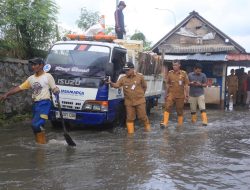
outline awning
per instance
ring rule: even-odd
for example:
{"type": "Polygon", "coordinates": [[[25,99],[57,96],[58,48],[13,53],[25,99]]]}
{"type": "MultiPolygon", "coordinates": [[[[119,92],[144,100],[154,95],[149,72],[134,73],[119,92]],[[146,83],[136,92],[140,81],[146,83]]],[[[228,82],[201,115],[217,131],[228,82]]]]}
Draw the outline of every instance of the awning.
{"type": "Polygon", "coordinates": [[[229,61],[250,61],[250,54],[229,54],[226,56],[226,60],[229,61]]]}
{"type": "Polygon", "coordinates": [[[235,47],[231,45],[216,44],[198,45],[183,46],[179,45],[169,44],[163,44],[158,48],[164,50],[165,53],[173,54],[176,53],[181,54],[190,53],[188,54],[199,53],[201,54],[206,53],[215,53],[224,52],[235,51],[235,47]]]}
{"type": "Polygon", "coordinates": [[[226,54],[193,54],[191,55],[166,55],[164,56],[164,60],[170,60],[168,61],[177,60],[190,60],[207,61],[227,61],[226,56],[228,55],[226,54]]]}

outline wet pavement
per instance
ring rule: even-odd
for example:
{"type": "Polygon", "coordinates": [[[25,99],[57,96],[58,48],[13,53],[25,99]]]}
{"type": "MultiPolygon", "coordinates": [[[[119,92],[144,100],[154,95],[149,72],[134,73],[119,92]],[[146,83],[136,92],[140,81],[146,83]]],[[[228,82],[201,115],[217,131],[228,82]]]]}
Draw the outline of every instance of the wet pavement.
{"type": "Polygon", "coordinates": [[[167,129],[162,130],[159,126],[163,111],[158,108],[152,110],[150,118],[152,122],[152,132],[146,134],[141,126],[137,123],[135,135],[128,136],[125,129],[120,128],[100,130],[91,130],[87,129],[70,131],[70,135],[77,144],[76,148],[68,147],[64,141],[62,131],[53,129],[48,124],[46,130],[49,141],[48,145],[37,145],[34,141],[34,137],[30,128],[27,124],[4,127],[0,127],[0,190],[6,190],[49,190],[81,190],[85,189],[92,190],[98,189],[117,190],[135,190],[139,189],[146,190],[166,189],[177,190],[195,189],[200,190],[207,189],[211,190],[224,189],[241,190],[250,189],[250,110],[241,110],[230,112],[215,110],[208,110],[209,125],[203,128],[199,119],[196,125],[191,125],[189,111],[185,112],[184,128],[176,128],[176,114],[171,115],[171,120],[167,129]]]}

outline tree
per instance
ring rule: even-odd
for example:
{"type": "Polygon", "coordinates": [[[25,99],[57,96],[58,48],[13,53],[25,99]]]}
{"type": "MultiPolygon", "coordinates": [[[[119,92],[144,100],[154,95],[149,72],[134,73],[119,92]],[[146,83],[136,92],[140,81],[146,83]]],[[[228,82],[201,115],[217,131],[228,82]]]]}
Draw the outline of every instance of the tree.
{"type": "Polygon", "coordinates": [[[84,7],[85,8],[81,8],[81,12],[80,19],[76,21],[77,24],[79,28],[85,31],[90,27],[99,22],[100,18],[99,12],[89,11],[84,7]]]}
{"type": "Polygon", "coordinates": [[[132,35],[130,39],[133,40],[141,40],[141,41],[145,42],[145,38],[146,39],[144,34],[140,32],[136,32],[136,33],[132,35]]]}
{"type": "Polygon", "coordinates": [[[144,50],[149,50],[152,42],[148,41],[147,41],[145,36],[142,32],[136,31],[135,32],[130,38],[132,40],[139,40],[143,41],[144,50]]]}
{"type": "Polygon", "coordinates": [[[53,0],[2,0],[0,6],[0,39],[5,45],[9,55],[19,58],[29,58],[38,55],[40,50],[47,50],[50,45],[51,40],[56,37],[56,19],[57,9],[56,5],[53,0]]]}

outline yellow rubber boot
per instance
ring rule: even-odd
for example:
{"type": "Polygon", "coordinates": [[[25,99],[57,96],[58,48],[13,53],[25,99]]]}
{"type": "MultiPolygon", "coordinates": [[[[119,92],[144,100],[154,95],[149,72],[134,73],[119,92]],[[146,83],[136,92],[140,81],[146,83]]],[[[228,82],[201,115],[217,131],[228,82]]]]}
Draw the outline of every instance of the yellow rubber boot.
{"type": "Polygon", "coordinates": [[[46,144],[46,140],[45,133],[43,130],[42,132],[36,133],[35,136],[36,142],[39,144],[46,144]]]}
{"type": "Polygon", "coordinates": [[[183,124],[183,116],[178,116],[178,126],[182,126],[183,124]]]}
{"type": "Polygon", "coordinates": [[[163,115],[163,120],[160,124],[161,128],[166,128],[168,124],[169,118],[169,112],[165,111],[163,115]]]}
{"type": "Polygon", "coordinates": [[[191,115],[191,119],[192,123],[196,123],[197,119],[197,115],[194,113],[192,114],[191,115]]]}
{"type": "Polygon", "coordinates": [[[126,123],[127,127],[128,134],[133,134],[134,132],[134,122],[128,122],[126,123]]]}
{"type": "Polygon", "coordinates": [[[208,122],[207,116],[206,112],[202,112],[201,114],[202,124],[203,126],[207,126],[208,122]]]}
{"type": "Polygon", "coordinates": [[[151,131],[151,127],[149,123],[146,123],[144,126],[145,133],[146,132],[150,132],[151,131]]]}

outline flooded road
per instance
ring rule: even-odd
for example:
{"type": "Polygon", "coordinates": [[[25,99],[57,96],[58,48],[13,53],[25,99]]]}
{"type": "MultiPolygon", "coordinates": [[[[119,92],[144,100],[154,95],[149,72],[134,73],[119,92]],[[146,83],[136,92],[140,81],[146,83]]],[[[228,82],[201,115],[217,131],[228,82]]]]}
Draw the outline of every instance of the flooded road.
{"type": "Polygon", "coordinates": [[[33,133],[28,125],[19,125],[0,128],[0,190],[6,190],[48,190],[81,190],[85,189],[92,190],[100,189],[115,190],[137,189],[148,190],[164,190],[168,189],[175,190],[195,189],[199,190],[236,189],[244,190],[250,189],[250,111],[240,111],[226,112],[218,110],[208,110],[209,123],[208,127],[201,127],[200,117],[196,125],[191,124],[189,112],[185,112],[184,128],[176,128],[176,116],[172,114],[168,129],[160,129],[159,124],[162,117],[162,110],[154,108],[150,117],[152,124],[152,132],[146,134],[137,123],[135,135],[127,136],[125,129],[92,130],[71,130],[70,135],[77,144],[76,148],[68,147],[65,143],[61,130],[54,130],[47,125],[46,130],[49,141],[47,145],[35,145],[33,133]]]}

